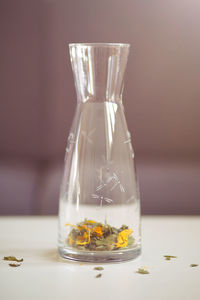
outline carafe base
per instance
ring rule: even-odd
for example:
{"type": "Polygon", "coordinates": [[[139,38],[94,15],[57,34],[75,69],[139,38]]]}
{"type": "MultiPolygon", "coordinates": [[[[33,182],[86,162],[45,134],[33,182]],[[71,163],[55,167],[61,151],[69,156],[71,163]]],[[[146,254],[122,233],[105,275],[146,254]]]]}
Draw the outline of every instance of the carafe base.
{"type": "Polygon", "coordinates": [[[102,251],[104,252],[98,251],[80,251],[74,250],[70,248],[64,248],[62,247],[58,248],[59,253],[62,258],[76,261],[94,263],[104,263],[121,262],[130,260],[135,259],[141,254],[141,246],[137,246],[134,248],[125,250],[109,251],[102,251]]]}

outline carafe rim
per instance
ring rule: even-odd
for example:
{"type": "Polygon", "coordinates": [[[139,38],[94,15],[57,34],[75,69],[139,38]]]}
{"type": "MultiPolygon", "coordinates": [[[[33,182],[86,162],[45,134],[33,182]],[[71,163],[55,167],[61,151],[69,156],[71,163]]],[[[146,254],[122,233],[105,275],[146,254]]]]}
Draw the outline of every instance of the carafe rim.
{"type": "Polygon", "coordinates": [[[84,47],[90,47],[88,46],[93,47],[118,47],[123,48],[121,47],[127,48],[125,47],[129,48],[130,46],[130,44],[126,43],[101,43],[97,42],[99,43],[69,43],[69,47],[79,46],[84,47]]]}

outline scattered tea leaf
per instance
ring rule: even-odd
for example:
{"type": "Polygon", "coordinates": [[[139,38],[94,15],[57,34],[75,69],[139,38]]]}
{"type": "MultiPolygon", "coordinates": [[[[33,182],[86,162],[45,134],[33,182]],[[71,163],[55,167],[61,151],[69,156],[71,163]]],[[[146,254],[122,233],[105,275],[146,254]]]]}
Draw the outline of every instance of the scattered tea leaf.
{"type": "Polygon", "coordinates": [[[147,268],[145,267],[140,267],[139,269],[138,267],[137,273],[142,274],[149,274],[149,271],[145,269],[147,268]]]}
{"type": "Polygon", "coordinates": [[[11,267],[17,267],[21,266],[21,264],[11,263],[8,265],[11,267]]]}
{"type": "Polygon", "coordinates": [[[197,264],[191,264],[190,267],[197,267],[199,265],[197,264]]]}
{"type": "Polygon", "coordinates": [[[18,259],[14,256],[5,256],[3,259],[3,260],[10,261],[23,262],[23,257],[22,259],[18,259]]]}
{"type": "Polygon", "coordinates": [[[97,270],[100,271],[105,269],[102,267],[94,267],[94,270],[97,270]]]}
{"type": "Polygon", "coordinates": [[[165,255],[164,254],[165,260],[171,260],[171,258],[177,258],[177,256],[165,255]]]}
{"type": "Polygon", "coordinates": [[[96,278],[98,278],[102,277],[102,274],[100,273],[96,275],[96,278]]]}
{"type": "Polygon", "coordinates": [[[165,260],[171,260],[171,257],[166,257],[165,260]]]}

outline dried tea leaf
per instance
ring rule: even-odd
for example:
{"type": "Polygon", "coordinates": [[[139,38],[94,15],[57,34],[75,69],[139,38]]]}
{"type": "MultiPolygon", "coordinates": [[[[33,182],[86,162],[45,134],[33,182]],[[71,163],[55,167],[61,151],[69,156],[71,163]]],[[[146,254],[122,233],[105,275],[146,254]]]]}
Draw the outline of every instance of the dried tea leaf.
{"type": "Polygon", "coordinates": [[[120,231],[122,231],[128,229],[128,226],[124,224],[123,224],[120,229],[120,231]]]}
{"type": "Polygon", "coordinates": [[[95,267],[92,269],[100,271],[105,269],[102,267],[95,267]]]}
{"type": "Polygon", "coordinates": [[[164,254],[165,260],[171,260],[171,258],[177,258],[177,256],[165,255],[164,254]]]}
{"type": "Polygon", "coordinates": [[[98,278],[102,277],[102,274],[100,273],[96,275],[96,278],[98,278]]]}
{"type": "Polygon", "coordinates": [[[132,246],[134,243],[135,240],[131,235],[128,240],[128,243],[127,248],[132,246]]]}
{"type": "Polygon", "coordinates": [[[106,250],[110,251],[114,249],[115,248],[115,244],[117,239],[117,235],[115,234],[111,234],[109,235],[104,239],[105,249],[106,250]]]}
{"type": "Polygon", "coordinates": [[[145,267],[140,267],[142,268],[138,268],[137,273],[142,274],[149,274],[149,273],[148,269],[147,271],[145,267]]]}
{"type": "Polygon", "coordinates": [[[191,264],[190,267],[197,267],[199,265],[197,264],[191,264]]]}
{"type": "Polygon", "coordinates": [[[68,235],[66,241],[70,247],[76,248],[76,249],[84,251],[111,251],[120,249],[125,248],[130,248],[134,243],[134,239],[131,235],[133,231],[132,229],[129,229],[127,225],[122,225],[119,229],[111,226],[105,222],[105,224],[100,223],[93,220],[83,219],[85,220],[75,225],[68,223],[64,224],[71,227],[71,230],[68,235]]]}
{"type": "Polygon", "coordinates": [[[21,266],[21,264],[11,263],[8,265],[11,267],[17,267],[21,266]]]}
{"type": "Polygon", "coordinates": [[[18,259],[14,256],[5,256],[3,259],[3,260],[10,261],[23,262],[23,257],[22,259],[18,259]]]}

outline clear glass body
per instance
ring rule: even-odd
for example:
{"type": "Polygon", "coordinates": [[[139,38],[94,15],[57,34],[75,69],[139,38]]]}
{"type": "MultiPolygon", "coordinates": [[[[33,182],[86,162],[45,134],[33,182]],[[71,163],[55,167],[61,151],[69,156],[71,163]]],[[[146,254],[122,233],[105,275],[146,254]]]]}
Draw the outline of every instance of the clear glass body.
{"type": "Polygon", "coordinates": [[[129,44],[69,44],[70,54],[78,101],[73,123],[68,138],[65,160],[64,171],[60,194],[58,247],[60,255],[65,258],[76,260],[92,262],[101,262],[120,261],[132,259],[138,256],[141,250],[140,215],[140,204],[139,193],[134,162],[134,153],[132,147],[130,134],[127,127],[122,101],[123,81],[129,50],[129,44]]]}

